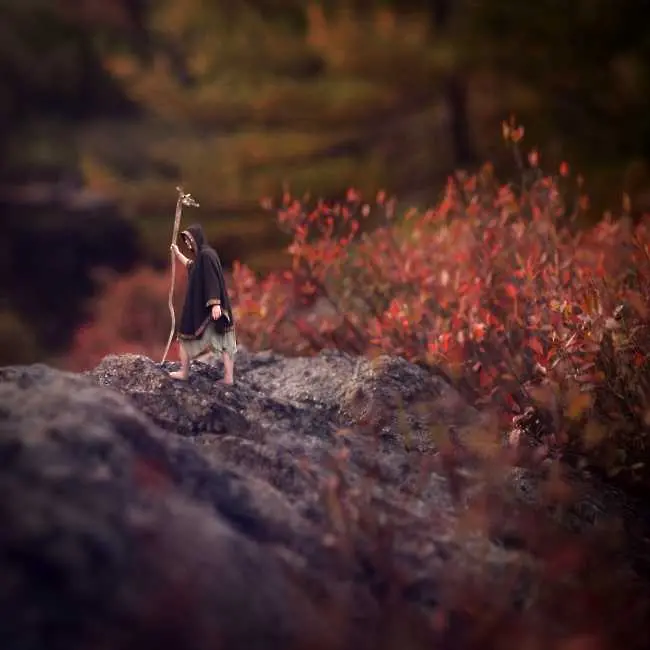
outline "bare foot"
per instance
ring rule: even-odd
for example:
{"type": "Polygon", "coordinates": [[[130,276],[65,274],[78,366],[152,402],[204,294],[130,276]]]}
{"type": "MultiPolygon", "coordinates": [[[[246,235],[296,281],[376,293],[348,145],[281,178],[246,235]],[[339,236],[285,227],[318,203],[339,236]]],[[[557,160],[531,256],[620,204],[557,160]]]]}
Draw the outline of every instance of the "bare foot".
{"type": "Polygon", "coordinates": [[[234,384],[234,380],[231,378],[223,378],[219,380],[218,379],[218,383],[226,385],[230,385],[234,384]]]}
{"type": "Polygon", "coordinates": [[[169,373],[170,377],[174,379],[185,381],[189,380],[188,379],[188,375],[182,371],[180,370],[178,371],[174,371],[169,373]]]}

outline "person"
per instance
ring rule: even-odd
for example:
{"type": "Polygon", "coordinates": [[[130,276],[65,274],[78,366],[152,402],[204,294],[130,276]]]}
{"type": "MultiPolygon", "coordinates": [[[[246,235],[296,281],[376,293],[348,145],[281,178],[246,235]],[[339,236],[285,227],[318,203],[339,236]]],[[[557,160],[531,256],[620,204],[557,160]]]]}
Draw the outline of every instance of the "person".
{"type": "Polygon", "coordinates": [[[190,361],[199,356],[210,348],[216,353],[221,352],[224,365],[224,383],[231,385],[234,381],[234,359],[237,348],[234,319],[220,259],[216,251],[207,244],[202,227],[195,223],[181,233],[181,239],[190,252],[191,258],[184,255],[176,243],[172,244],[171,249],[177,259],[187,268],[188,274],[187,290],[177,332],[177,336],[180,346],[181,369],[170,373],[173,378],[184,380],[189,378],[190,361]]]}

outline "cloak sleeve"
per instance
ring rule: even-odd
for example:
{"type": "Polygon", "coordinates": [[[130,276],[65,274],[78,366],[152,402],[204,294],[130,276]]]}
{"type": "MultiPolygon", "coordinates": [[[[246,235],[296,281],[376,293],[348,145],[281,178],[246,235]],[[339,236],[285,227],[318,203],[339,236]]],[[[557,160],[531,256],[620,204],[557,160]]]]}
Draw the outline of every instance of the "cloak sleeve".
{"type": "Polygon", "coordinates": [[[209,308],[214,305],[222,305],[226,302],[224,298],[225,284],[221,271],[212,260],[206,260],[203,269],[204,273],[203,280],[205,306],[209,308]]]}

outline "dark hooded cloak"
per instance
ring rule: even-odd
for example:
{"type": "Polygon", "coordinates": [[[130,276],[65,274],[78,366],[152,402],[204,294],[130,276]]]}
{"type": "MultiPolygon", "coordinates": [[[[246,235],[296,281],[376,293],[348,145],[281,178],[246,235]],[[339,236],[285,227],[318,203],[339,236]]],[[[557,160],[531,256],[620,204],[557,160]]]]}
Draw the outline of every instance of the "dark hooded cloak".
{"type": "Polygon", "coordinates": [[[230,321],[224,331],[230,331],[234,325],[233,315],[220,259],[216,251],[207,244],[201,225],[196,224],[188,227],[181,235],[192,244],[194,258],[188,265],[188,279],[187,290],[178,330],[178,336],[182,339],[197,339],[201,337],[207,326],[213,322],[211,313],[213,305],[220,304],[223,314],[227,315],[230,321]]]}

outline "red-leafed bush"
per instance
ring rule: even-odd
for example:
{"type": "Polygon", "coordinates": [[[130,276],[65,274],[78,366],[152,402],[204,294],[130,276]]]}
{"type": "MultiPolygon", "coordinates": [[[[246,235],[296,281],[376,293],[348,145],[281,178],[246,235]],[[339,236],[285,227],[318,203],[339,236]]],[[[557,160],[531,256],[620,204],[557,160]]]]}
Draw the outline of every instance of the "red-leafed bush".
{"type": "MultiPolygon", "coordinates": [[[[381,194],[370,205],[352,190],[343,203],[307,205],[285,194],[279,213],[279,223],[292,232],[292,269],[257,281],[248,267],[235,265],[233,292],[239,315],[239,334],[251,346],[273,347],[284,352],[313,353],[324,347],[337,347],[356,353],[390,352],[424,364],[442,366],[464,391],[479,404],[497,407],[506,422],[532,406],[543,409],[553,422],[544,443],[582,459],[585,455],[610,474],[624,472],[626,479],[650,476],[646,463],[650,430],[650,321],[647,314],[650,295],[650,219],[634,224],[624,215],[616,221],[609,214],[591,228],[577,232],[574,224],[587,205],[580,179],[571,187],[568,166],[563,162],[558,176],[545,176],[537,166],[539,155],[533,151],[517,185],[498,183],[489,164],[473,177],[460,172],[449,179],[442,202],[425,212],[408,211],[398,220],[394,203],[381,194]],[[361,226],[364,220],[375,219],[380,211],[384,224],[370,232],[361,226]]],[[[517,130],[507,133],[512,143],[517,130]]]]}
{"type": "MultiPolygon", "coordinates": [[[[237,322],[238,340],[251,348],[272,348],[287,354],[312,354],[327,346],[362,354],[393,353],[423,364],[440,366],[475,403],[498,409],[504,425],[533,405],[548,415],[543,444],[583,460],[587,455],[596,466],[629,479],[650,477],[646,463],[650,430],[650,317],[650,219],[631,222],[626,201],[619,219],[607,215],[593,227],[578,231],[575,224],[588,203],[579,177],[573,182],[566,162],[555,175],[546,175],[539,169],[539,153],[531,151],[526,159],[520,150],[522,130],[506,124],[503,131],[519,166],[517,183],[500,184],[489,164],[474,175],[458,173],[449,178],[442,200],[432,210],[397,213],[396,203],[381,192],[371,204],[351,189],[343,202],[306,204],[286,194],[278,211],[278,224],[292,234],[292,267],[260,279],[246,266],[235,262],[230,286],[237,322]]],[[[162,355],[170,322],[166,303],[169,277],[141,271],[111,284],[96,306],[93,322],[78,333],[70,360],[74,367],[93,365],[105,354],[135,350],[156,357],[162,355]]],[[[184,277],[176,290],[179,305],[184,277]]]]}
{"type": "MultiPolygon", "coordinates": [[[[92,318],[76,332],[72,346],[67,356],[65,365],[72,370],[85,370],[98,364],[105,355],[112,354],[136,353],[146,355],[153,359],[161,359],[170,333],[171,318],[167,304],[170,284],[169,273],[159,273],[143,267],[128,275],[120,276],[107,275],[102,280],[103,289],[92,307],[92,318]]],[[[178,272],[174,295],[174,301],[177,306],[182,304],[184,283],[178,272]]],[[[179,358],[175,341],[167,357],[173,360],[179,358]]]]}

